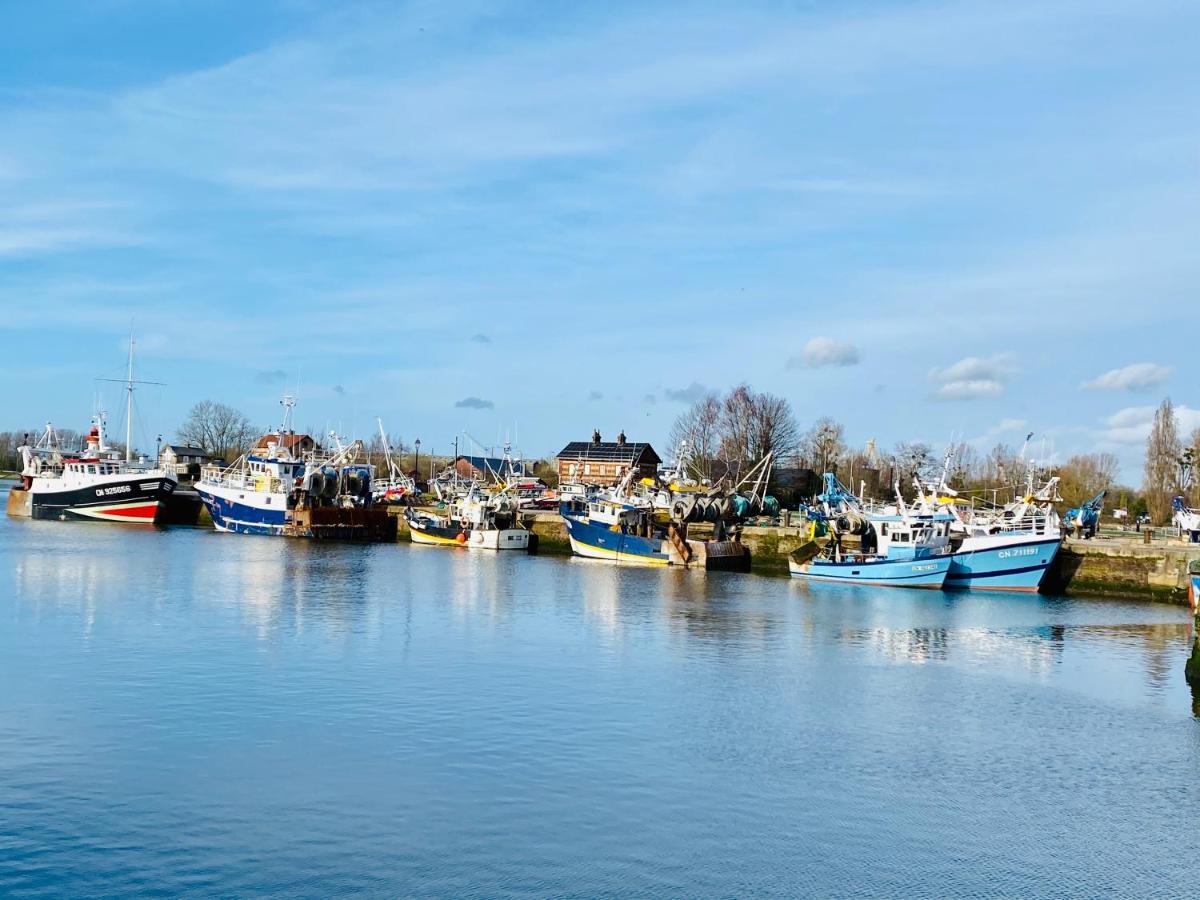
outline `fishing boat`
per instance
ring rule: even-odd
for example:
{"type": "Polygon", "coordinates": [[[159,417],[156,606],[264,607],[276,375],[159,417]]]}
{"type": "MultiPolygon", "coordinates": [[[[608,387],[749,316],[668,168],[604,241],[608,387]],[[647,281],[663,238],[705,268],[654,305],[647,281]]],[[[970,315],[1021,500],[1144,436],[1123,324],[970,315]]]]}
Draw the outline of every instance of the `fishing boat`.
{"type": "Polygon", "coordinates": [[[634,489],[636,471],[631,469],[616,486],[591,493],[582,499],[573,497],[560,503],[560,512],[566,527],[572,551],[582,557],[629,565],[656,566],[673,565],[691,569],[749,571],[751,558],[749,549],[740,541],[743,521],[772,507],[773,498],[765,498],[763,492],[771,470],[772,457],[768,454],[732,489],[678,495],[668,505],[669,517],[665,525],[657,514],[654,498],[634,489]],[[700,538],[689,533],[692,525],[710,525],[712,534],[700,538]]]}
{"type": "Polygon", "coordinates": [[[128,448],[123,455],[107,445],[104,413],[93,418],[93,424],[80,450],[68,451],[61,447],[54,427],[50,424],[32,447],[26,442],[20,449],[22,486],[10,491],[7,509],[10,516],[65,520],[92,520],[153,525],[177,485],[175,477],[163,470],[134,459],[128,448]]]}
{"type": "Polygon", "coordinates": [[[386,509],[373,505],[371,491],[374,467],[364,461],[365,451],[360,440],[345,446],[334,436],[337,448],[329,455],[314,451],[300,458],[287,449],[294,398],[286,395],[281,402],[284,408],[283,424],[264,448],[245,454],[228,467],[206,466],[196,488],[218,531],[242,534],[362,541],[394,541],[398,522],[386,509]]]}
{"type": "Polygon", "coordinates": [[[948,452],[940,483],[924,485],[914,478],[915,508],[939,521],[947,522],[952,562],[944,586],[948,589],[1014,592],[1037,592],[1061,546],[1063,537],[1061,523],[1053,505],[1057,498],[1058,477],[1052,477],[1035,490],[1033,465],[1029,467],[1025,492],[1013,501],[995,509],[979,509],[963,506],[956,491],[946,483],[952,453],[948,452]]]}
{"type": "Polygon", "coordinates": [[[825,491],[818,497],[819,511],[828,522],[832,539],[818,554],[806,560],[789,559],[789,574],[807,581],[897,587],[941,589],[945,583],[951,563],[947,523],[937,520],[934,516],[909,510],[897,491],[896,506],[868,515],[860,498],[854,495],[831,473],[825,473],[825,491]],[[858,548],[843,547],[843,540],[850,537],[858,538],[858,548]]]}
{"type": "Polygon", "coordinates": [[[530,532],[520,524],[518,498],[506,490],[492,494],[476,486],[471,489],[466,496],[452,500],[447,508],[447,515],[439,515],[410,507],[405,514],[413,543],[429,545],[456,546],[480,550],[530,550],[532,544],[530,532]]]}
{"type": "Polygon", "coordinates": [[[106,429],[107,417],[102,409],[93,417],[90,430],[78,451],[62,447],[53,425],[49,424],[31,447],[27,436],[19,450],[22,463],[21,487],[10,490],[6,509],[10,516],[65,520],[90,520],[152,525],[160,519],[164,508],[178,484],[176,476],[144,458],[135,458],[132,446],[135,385],[154,383],[137,381],[133,377],[135,341],[130,336],[126,378],[118,380],[126,390],[126,431],[124,452],[108,446],[106,429]]]}
{"type": "Polygon", "coordinates": [[[405,503],[419,493],[415,480],[404,472],[392,449],[381,419],[377,418],[382,449],[388,468],[387,478],[377,478],[372,481],[371,491],[373,502],[379,504],[398,504],[405,503]]]}

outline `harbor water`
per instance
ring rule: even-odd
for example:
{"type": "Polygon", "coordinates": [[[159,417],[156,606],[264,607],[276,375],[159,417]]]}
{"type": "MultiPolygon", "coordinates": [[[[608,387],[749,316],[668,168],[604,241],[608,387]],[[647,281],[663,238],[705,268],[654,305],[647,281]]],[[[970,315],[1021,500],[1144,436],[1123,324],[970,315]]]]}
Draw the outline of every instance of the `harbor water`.
{"type": "Polygon", "coordinates": [[[1183,673],[1192,638],[1186,609],[1148,604],[810,585],[761,576],[615,568],[586,560],[394,545],[356,546],[167,529],[0,519],[0,895],[287,895],[592,896],[597,895],[1062,896],[1194,894],[1200,863],[1200,726],[1183,673]]]}

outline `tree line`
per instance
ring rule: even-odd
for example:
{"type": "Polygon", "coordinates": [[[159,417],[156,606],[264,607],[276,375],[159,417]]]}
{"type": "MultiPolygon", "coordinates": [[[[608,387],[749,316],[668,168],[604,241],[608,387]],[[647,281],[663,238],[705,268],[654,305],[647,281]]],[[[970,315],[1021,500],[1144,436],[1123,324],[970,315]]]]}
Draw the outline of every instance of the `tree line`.
{"type": "MultiPolygon", "coordinates": [[[[799,425],[787,399],[740,385],[725,393],[708,392],[677,417],[670,432],[667,456],[684,455],[697,476],[708,478],[727,470],[730,465],[756,460],[769,451],[774,452],[779,469],[808,470],[812,475],[806,486],[815,491],[820,474],[831,471],[855,488],[876,496],[889,496],[897,481],[906,495],[914,478],[939,478],[944,457],[923,441],[902,441],[883,451],[872,441],[858,448],[847,443],[843,426],[831,417],[821,417],[806,428],[799,425]]],[[[1200,477],[1193,476],[1190,461],[1200,464],[1200,429],[1182,442],[1169,400],[1159,410],[1147,447],[1146,480],[1142,490],[1117,482],[1120,465],[1117,456],[1109,452],[1076,453],[1050,471],[1036,473],[1039,479],[1057,475],[1064,504],[1076,507],[1103,491],[1109,491],[1108,507],[1123,506],[1133,515],[1148,511],[1155,523],[1170,519],[1171,497],[1181,493],[1190,497],[1193,505],[1200,504],[1200,477]]],[[[962,493],[1003,501],[1024,489],[1029,464],[1023,451],[1001,441],[985,452],[966,442],[952,443],[948,482],[962,493]]]]}

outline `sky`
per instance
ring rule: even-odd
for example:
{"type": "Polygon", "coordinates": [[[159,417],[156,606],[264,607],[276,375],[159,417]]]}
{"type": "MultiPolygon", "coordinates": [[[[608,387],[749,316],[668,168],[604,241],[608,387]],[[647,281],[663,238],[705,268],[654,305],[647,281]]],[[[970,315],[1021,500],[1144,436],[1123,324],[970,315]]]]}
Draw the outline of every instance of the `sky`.
{"type": "Polygon", "coordinates": [[[141,379],[135,435],[143,447],[172,436],[196,400],[227,402],[264,426],[277,422],[281,393],[296,392],[299,427],[369,437],[379,415],[390,432],[444,454],[461,432],[488,446],[510,438],[526,457],[547,455],[597,429],[663,445],[675,417],[702,392],[743,383],[788,397],[802,426],[827,414],[843,423],[851,443],[968,440],[982,449],[1035,432],[1034,447],[1059,460],[1074,452],[1116,452],[1126,481],[1140,483],[1141,451],[1155,405],[1171,396],[1185,432],[1200,425],[1195,365],[1200,257],[1200,5],[1188,0],[1010,0],[1003,2],[474,3],[152,2],[53,0],[0,6],[0,373],[7,387],[3,428],[85,427],[98,395],[119,424],[120,388],[96,377],[121,377],[132,329],[141,379]]]}

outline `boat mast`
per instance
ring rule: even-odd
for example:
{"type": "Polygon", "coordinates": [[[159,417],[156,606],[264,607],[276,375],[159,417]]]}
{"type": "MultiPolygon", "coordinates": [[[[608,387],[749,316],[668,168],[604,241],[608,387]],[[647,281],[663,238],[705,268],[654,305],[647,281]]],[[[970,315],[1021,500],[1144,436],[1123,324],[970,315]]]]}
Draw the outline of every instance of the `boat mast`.
{"type": "Polygon", "coordinates": [[[131,462],[133,396],[134,387],[133,382],[133,364],[134,338],[131,331],[130,337],[128,358],[127,381],[126,441],[125,446],[125,463],[131,462]]]}

